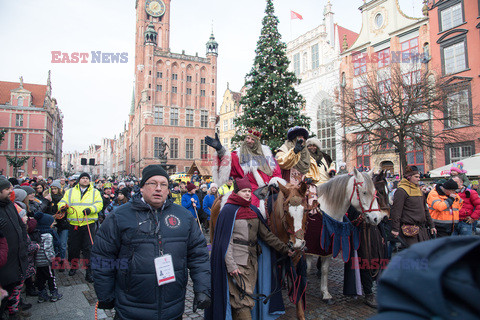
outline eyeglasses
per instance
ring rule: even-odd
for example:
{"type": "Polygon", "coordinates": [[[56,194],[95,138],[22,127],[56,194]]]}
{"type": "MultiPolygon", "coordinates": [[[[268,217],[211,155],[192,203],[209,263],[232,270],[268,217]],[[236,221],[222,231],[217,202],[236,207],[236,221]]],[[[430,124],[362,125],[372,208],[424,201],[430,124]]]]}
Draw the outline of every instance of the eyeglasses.
{"type": "Polygon", "coordinates": [[[168,184],[166,183],[160,183],[160,184],[156,182],[148,182],[144,184],[145,186],[155,189],[157,189],[160,185],[161,189],[168,189],[168,184]]]}

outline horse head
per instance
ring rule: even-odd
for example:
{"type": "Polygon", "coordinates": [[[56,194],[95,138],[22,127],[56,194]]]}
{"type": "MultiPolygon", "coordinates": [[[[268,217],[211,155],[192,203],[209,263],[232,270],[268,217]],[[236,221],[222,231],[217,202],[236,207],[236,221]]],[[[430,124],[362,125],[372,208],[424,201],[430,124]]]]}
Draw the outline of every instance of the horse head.
{"type": "Polygon", "coordinates": [[[362,172],[358,172],[355,168],[354,170],[353,176],[348,186],[348,189],[351,195],[350,198],[351,205],[361,212],[367,222],[376,225],[386,216],[388,215],[385,211],[381,209],[379,203],[372,177],[373,172],[369,171],[368,173],[362,172]]]}
{"type": "Polygon", "coordinates": [[[288,243],[296,249],[302,249],[305,245],[305,241],[304,239],[306,227],[307,215],[305,211],[307,204],[306,199],[307,185],[303,182],[297,186],[289,184],[285,186],[280,183],[278,184],[281,192],[278,200],[283,198],[282,208],[278,207],[278,211],[283,210],[283,222],[282,220],[283,228],[287,234],[288,243]]]}

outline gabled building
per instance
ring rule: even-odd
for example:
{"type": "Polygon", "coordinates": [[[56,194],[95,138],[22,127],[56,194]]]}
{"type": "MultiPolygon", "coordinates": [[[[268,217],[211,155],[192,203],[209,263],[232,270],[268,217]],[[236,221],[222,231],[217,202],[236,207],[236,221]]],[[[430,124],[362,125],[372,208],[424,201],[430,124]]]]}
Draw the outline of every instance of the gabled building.
{"type": "Polygon", "coordinates": [[[51,176],[57,178],[62,175],[63,116],[57,104],[57,100],[52,95],[51,77],[48,71],[47,85],[24,83],[21,76],[19,82],[6,82],[0,81],[0,127],[8,130],[0,147],[0,171],[7,176],[35,176],[40,175],[44,177],[51,176]],[[7,156],[19,158],[30,157],[15,173],[13,167],[7,162],[7,156]]]}
{"type": "Polygon", "coordinates": [[[233,91],[229,88],[229,84],[227,82],[227,88],[224,94],[222,103],[219,111],[218,132],[219,138],[222,144],[226,150],[231,150],[233,146],[231,140],[237,131],[237,129],[234,123],[235,118],[241,115],[243,112],[240,102],[243,93],[233,91]]]}

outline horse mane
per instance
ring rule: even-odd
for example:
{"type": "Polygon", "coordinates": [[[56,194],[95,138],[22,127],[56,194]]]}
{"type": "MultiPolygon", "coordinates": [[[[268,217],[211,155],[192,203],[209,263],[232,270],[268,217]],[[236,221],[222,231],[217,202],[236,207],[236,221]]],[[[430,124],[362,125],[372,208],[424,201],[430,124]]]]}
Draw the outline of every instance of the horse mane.
{"type": "MultiPolygon", "coordinates": [[[[352,176],[347,174],[336,176],[331,179],[327,182],[317,187],[317,197],[323,196],[326,198],[334,210],[336,210],[342,207],[344,203],[346,194],[347,186],[349,181],[352,176]]],[[[372,179],[368,173],[363,172],[359,172],[362,176],[366,184],[367,190],[374,190],[374,185],[372,179]]]]}

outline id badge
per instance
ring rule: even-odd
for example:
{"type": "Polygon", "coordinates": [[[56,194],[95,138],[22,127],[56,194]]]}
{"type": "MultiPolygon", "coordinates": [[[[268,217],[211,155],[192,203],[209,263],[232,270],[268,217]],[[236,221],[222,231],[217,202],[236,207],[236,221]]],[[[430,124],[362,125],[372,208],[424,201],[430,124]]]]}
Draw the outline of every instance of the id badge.
{"type": "Polygon", "coordinates": [[[173,265],[172,258],[170,254],[166,254],[156,258],[154,260],[157,278],[157,283],[159,286],[176,281],[175,276],[173,265]]]}

